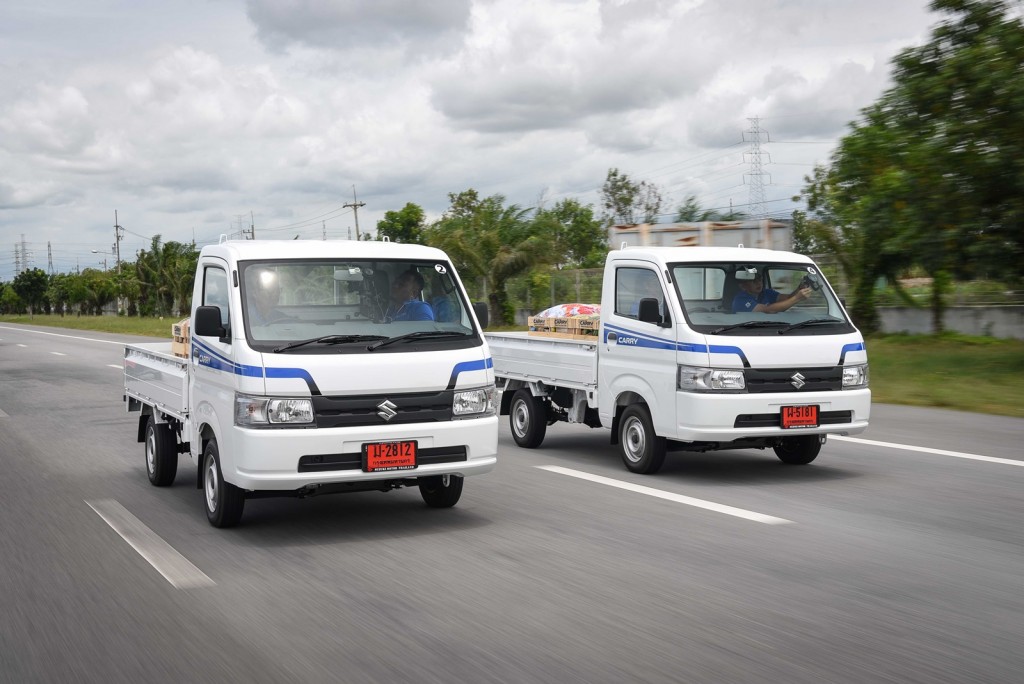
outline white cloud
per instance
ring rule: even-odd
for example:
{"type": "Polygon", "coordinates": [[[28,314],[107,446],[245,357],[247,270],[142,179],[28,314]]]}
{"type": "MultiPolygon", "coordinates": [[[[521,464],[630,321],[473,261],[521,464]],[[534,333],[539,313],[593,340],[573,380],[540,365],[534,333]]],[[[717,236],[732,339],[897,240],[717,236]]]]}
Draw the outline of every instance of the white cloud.
{"type": "MultiPolygon", "coordinates": [[[[340,206],[352,198],[353,185],[366,205],[358,217],[364,232],[388,211],[414,201],[435,218],[447,207],[447,194],[472,187],[526,206],[570,196],[592,203],[609,167],[660,184],[671,204],[694,192],[708,203],[746,200],[743,133],[755,115],[771,136],[772,196],[788,196],[813,162],[827,157],[829,144],[784,145],[782,141],[834,142],[886,86],[891,56],[925,37],[933,21],[925,0],[760,0],[449,0],[411,3],[404,1],[249,0],[246,4],[185,0],[173,9],[122,0],[0,8],[0,158],[0,244],[10,244],[24,233],[44,241],[108,245],[114,208],[129,231],[126,254],[159,232],[166,239],[211,241],[252,211],[259,236],[346,236],[355,218],[340,206]]],[[[0,281],[12,278],[13,261],[0,252],[0,281]]]]}

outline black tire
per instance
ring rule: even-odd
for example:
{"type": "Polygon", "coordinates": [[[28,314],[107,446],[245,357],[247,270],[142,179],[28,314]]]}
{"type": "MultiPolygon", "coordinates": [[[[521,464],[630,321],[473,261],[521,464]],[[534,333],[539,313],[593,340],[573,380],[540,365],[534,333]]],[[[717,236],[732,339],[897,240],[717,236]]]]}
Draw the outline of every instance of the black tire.
{"type": "Polygon", "coordinates": [[[632,472],[643,474],[654,474],[662,467],[666,452],[666,439],[655,434],[649,411],[645,404],[633,404],[626,407],[620,418],[618,434],[620,453],[626,468],[632,472]]]}
{"type": "Polygon", "coordinates": [[[455,505],[459,500],[463,490],[464,478],[460,476],[449,475],[447,487],[444,482],[445,476],[436,476],[424,478],[420,478],[418,486],[423,499],[428,506],[434,508],[449,508],[455,505]]]}
{"type": "Polygon", "coordinates": [[[150,415],[145,432],[145,448],[146,466],[148,478],[152,485],[160,487],[171,486],[176,476],[178,462],[177,439],[170,425],[156,423],[154,418],[150,415]]]}
{"type": "Polygon", "coordinates": [[[203,485],[205,509],[209,523],[218,528],[227,528],[235,526],[241,518],[245,501],[245,495],[243,490],[223,480],[219,459],[219,450],[215,440],[211,439],[208,443],[204,452],[203,469],[203,485]]]}
{"type": "Polygon", "coordinates": [[[545,400],[532,395],[529,389],[524,388],[516,391],[510,404],[509,411],[510,428],[514,439],[518,446],[525,448],[536,448],[542,443],[546,433],[547,421],[545,400]]]}
{"type": "Polygon", "coordinates": [[[784,438],[782,444],[773,448],[777,456],[783,463],[794,465],[803,465],[811,463],[819,454],[821,447],[820,438],[816,435],[804,435],[797,437],[784,438]]]}

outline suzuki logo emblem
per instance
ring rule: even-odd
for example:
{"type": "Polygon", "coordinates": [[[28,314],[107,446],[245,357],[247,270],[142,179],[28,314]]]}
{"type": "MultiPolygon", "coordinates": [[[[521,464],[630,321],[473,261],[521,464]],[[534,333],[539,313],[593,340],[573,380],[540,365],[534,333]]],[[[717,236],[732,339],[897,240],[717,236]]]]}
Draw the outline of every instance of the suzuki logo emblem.
{"type": "Polygon", "coordinates": [[[397,406],[389,400],[385,400],[377,405],[378,410],[377,415],[386,421],[389,421],[397,415],[397,411],[395,410],[397,406]]]}
{"type": "Polygon", "coordinates": [[[791,376],[792,381],[791,384],[798,390],[806,384],[804,376],[798,372],[791,376]]]}

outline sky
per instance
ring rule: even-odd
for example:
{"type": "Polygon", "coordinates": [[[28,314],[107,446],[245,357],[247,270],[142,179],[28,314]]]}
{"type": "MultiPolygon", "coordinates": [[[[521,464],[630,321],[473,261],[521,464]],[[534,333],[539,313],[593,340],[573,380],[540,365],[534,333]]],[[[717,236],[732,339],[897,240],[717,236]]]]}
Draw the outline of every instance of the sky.
{"type": "Polygon", "coordinates": [[[667,222],[690,194],[704,207],[745,211],[750,199],[754,152],[759,148],[765,208],[773,216],[788,216],[813,164],[824,164],[861,110],[874,102],[890,84],[891,60],[900,50],[926,42],[939,17],[923,0],[361,0],[5,0],[0,6],[0,281],[11,281],[20,265],[56,272],[112,267],[150,245],[154,236],[202,246],[251,228],[258,239],[348,239],[373,230],[385,213],[415,202],[434,220],[449,206],[449,195],[471,188],[522,207],[550,206],[569,197],[600,210],[600,189],[610,168],[659,187],[667,222]]]}

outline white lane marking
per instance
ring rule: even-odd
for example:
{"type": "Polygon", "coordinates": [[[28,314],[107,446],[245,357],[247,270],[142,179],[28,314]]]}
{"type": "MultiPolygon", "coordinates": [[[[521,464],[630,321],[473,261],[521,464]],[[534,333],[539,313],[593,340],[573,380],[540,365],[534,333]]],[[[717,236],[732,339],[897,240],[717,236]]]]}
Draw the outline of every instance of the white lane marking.
{"type": "Polygon", "coordinates": [[[26,348],[27,346],[27,345],[19,343],[15,346],[22,348],[26,348]]]}
{"type": "Polygon", "coordinates": [[[1024,461],[979,455],[973,454],[893,443],[841,436],[830,436],[829,439],[853,442],[868,445],[915,451],[923,453],[989,462],[1024,467],[1024,461]]]}
{"type": "Polygon", "coordinates": [[[49,352],[54,355],[61,356],[66,356],[66,354],[59,352],[53,351],[49,352]]]}
{"type": "Polygon", "coordinates": [[[216,585],[212,580],[140,521],[115,500],[85,501],[101,518],[176,588],[194,588],[216,585]]]}
{"type": "Polygon", "coordinates": [[[766,524],[790,524],[792,521],[746,510],[648,487],[558,466],[534,466],[540,469],[618,488],[716,512],[766,524]]]}
{"type": "Polygon", "coordinates": [[[0,411],[0,418],[5,418],[9,417],[9,415],[5,413],[1,408],[0,411]]]}
{"type": "Polygon", "coordinates": [[[114,368],[119,370],[123,370],[123,366],[122,365],[114,364],[108,364],[107,363],[108,367],[114,368]]]}
{"type": "MultiPolygon", "coordinates": [[[[122,346],[126,343],[123,342],[114,341],[78,336],[61,334],[28,329],[18,328],[13,328],[0,326],[0,329],[15,330],[15,331],[33,333],[88,341],[107,343],[122,346]]],[[[18,345],[22,347],[26,345],[18,345]]]]}

